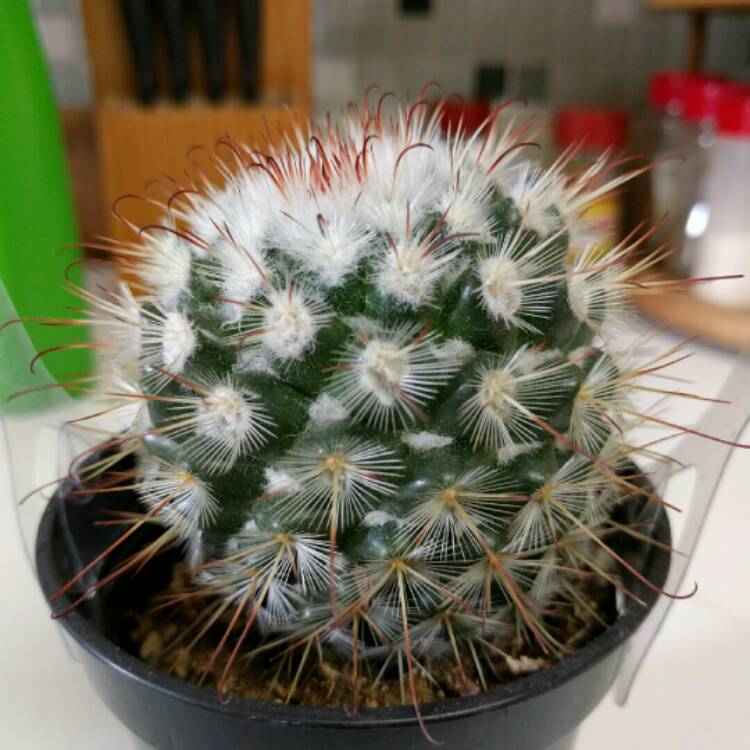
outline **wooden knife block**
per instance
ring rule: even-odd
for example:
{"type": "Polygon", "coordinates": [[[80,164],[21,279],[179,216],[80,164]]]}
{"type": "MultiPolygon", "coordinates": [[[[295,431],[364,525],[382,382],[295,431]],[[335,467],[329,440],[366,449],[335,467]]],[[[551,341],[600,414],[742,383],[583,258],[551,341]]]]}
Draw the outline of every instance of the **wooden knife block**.
{"type": "MultiPolygon", "coordinates": [[[[279,140],[295,120],[302,125],[307,119],[310,101],[310,0],[264,0],[261,12],[260,96],[258,103],[240,100],[239,48],[231,18],[228,14],[226,40],[227,96],[216,104],[202,97],[202,57],[195,32],[188,38],[191,91],[196,93],[181,105],[167,100],[167,63],[163,54],[156,60],[156,74],[163,96],[152,106],[143,106],[135,98],[136,87],[131,55],[118,0],[82,0],[81,4],[95,92],[95,130],[98,146],[104,206],[111,208],[122,195],[164,196],[171,185],[187,183],[186,169],[193,175],[210,167],[210,155],[219,140],[228,136],[235,142],[262,143],[279,140]]],[[[119,200],[117,213],[139,226],[153,222],[156,213],[146,200],[119,200]]],[[[111,211],[106,232],[116,240],[134,240],[133,232],[111,211]]]]}
{"type": "MultiPolygon", "coordinates": [[[[157,106],[146,108],[129,104],[104,104],[97,109],[96,120],[102,176],[102,187],[107,208],[124,195],[164,198],[178,189],[178,185],[187,186],[200,171],[218,182],[221,176],[211,165],[210,155],[230,157],[228,146],[217,145],[217,140],[229,135],[234,142],[267,142],[266,125],[273,141],[279,142],[279,131],[289,130],[290,111],[280,106],[257,106],[195,104],[187,107],[157,106]]],[[[119,240],[133,240],[135,235],[116,214],[141,227],[156,220],[159,212],[145,200],[121,199],[117,206],[117,213],[110,212],[108,235],[119,240]]],[[[289,108],[300,123],[306,120],[306,111],[303,107],[289,108]]]]}

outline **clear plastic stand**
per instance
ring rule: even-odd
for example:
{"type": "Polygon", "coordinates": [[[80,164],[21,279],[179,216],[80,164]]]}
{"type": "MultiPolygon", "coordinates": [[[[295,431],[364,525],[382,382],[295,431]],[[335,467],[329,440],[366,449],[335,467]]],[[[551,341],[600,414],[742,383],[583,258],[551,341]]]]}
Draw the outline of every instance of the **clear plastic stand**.
{"type": "MultiPolygon", "coordinates": [[[[4,466],[5,491],[15,504],[16,516],[29,561],[33,564],[33,546],[40,517],[60,478],[68,473],[70,464],[76,454],[97,441],[94,437],[74,428],[70,423],[93,409],[85,399],[74,399],[64,390],[58,387],[42,361],[37,361],[32,371],[29,365],[36,353],[23,324],[11,324],[0,331],[0,367],[2,371],[0,382],[0,467],[4,466]],[[26,390],[22,396],[13,395],[26,390]]],[[[16,318],[15,309],[0,281],[0,325],[16,318]]]]}
{"type": "MultiPolygon", "coordinates": [[[[7,326],[0,333],[0,495],[13,504],[13,511],[29,565],[34,571],[34,545],[41,516],[60,479],[68,473],[71,462],[78,453],[102,438],[75,428],[70,422],[93,410],[88,399],[75,399],[58,386],[42,362],[38,361],[31,372],[30,363],[36,352],[23,325],[15,323],[7,326]],[[19,391],[28,391],[16,398],[10,398],[19,391]]],[[[16,313],[1,281],[0,284],[0,325],[16,319],[16,313]]],[[[69,655],[75,659],[75,651],[60,627],[59,633],[69,655]]]]}
{"type": "MultiPolygon", "coordinates": [[[[666,497],[671,480],[691,467],[695,478],[691,499],[685,506],[686,510],[679,536],[673,540],[673,547],[683,554],[673,555],[665,589],[670,592],[677,592],[683,583],[693,555],[697,547],[702,529],[726,469],[732,450],[732,446],[686,434],[670,453],[680,467],[677,471],[672,464],[662,464],[651,479],[660,497],[666,497]]],[[[737,442],[750,420],[750,341],[739,354],[717,397],[730,404],[713,404],[703,415],[700,421],[701,432],[737,442]]],[[[627,643],[615,686],[615,700],[620,705],[624,705],[641,664],[669,612],[673,600],[662,595],[642,625],[627,643]]]]}

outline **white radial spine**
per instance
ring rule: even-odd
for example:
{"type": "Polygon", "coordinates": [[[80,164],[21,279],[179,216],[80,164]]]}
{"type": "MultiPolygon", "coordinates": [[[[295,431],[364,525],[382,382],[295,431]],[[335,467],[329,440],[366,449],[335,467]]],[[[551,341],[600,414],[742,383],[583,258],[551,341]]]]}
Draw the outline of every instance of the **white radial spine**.
{"type": "Polygon", "coordinates": [[[561,280],[557,255],[559,251],[555,245],[561,238],[561,233],[557,232],[536,243],[531,243],[520,228],[515,233],[507,234],[492,248],[481,253],[476,263],[475,272],[481,284],[477,291],[483,306],[494,319],[502,321],[507,328],[516,327],[533,332],[539,332],[535,322],[548,319],[557,294],[556,283],[561,280]]]}
{"type": "Polygon", "coordinates": [[[250,389],[236,383],[230,375],[222,377],[207,375],[197,383],[179,379],[181,383],[194,392],[191,396],[163,396],[160,400],[169,405],[168,414],[160,425],[157,431],[180,441],[182,449],[187,457],[205,467],[209,473],[222,473],[231,468],[240,457],[263,446],[274,434],[274,422],[260,398],[250,389]]]}
{"type": "Polygon", "coordinates": [[[188,541],[214,520],[219,510],[219,502],[206,483],[184,466],[175,465],[154,457],[150,456],[139,461],[138,472],[139,478],[137,488],[141,498],[148,508],[157,509],[157,518],[170,528],[175,530],[183,541],[188,541]]]}
{"type": "Polygon", "coordinates": [[[397,327],[366,333],[359,331],[355,340],[348,343],[338,360],[331,386],[333,392],[350,412],[355,421],[364,422],[380,430],[394,430],[400,426],[407,426],[422,415],[422,407],[432,399],[440,386],[446,383],[460,367],[460,362],[435,358],[434,345],[439,342],[435,334],[411,325],[402,325],[397,327]]]}
{"type": "Polygon", "coordinates": [[[332,314],[317,294],[304,285],[289,281],[281,286],[266,288],[258,301],[246,303],[239,331],[226,339],[240,348],[258,346],[273,358],[283,362],[297,360],[314,348],[317,333],[330,321],[332,314]]]}
{"type": "Polygon", "coordinates": [[[384,296],[390,296],[412,307],[418,307],[428,303],[431,299],[436,285],[439,281],[447,265],[455,260],[460,250],[459,235],[440,236],[439,232],[446,222],[442,216],[431,229],[422,237],[415,235],[408,218],[404,237],[398,241],[390,233],[386,234],[387,250],[382,254],[374,275],[374,282],[384,296]]]}
{"type": "Polygon", "coordinates": [[[372,506],[394,493],[395,487],[394,481],[403,471],[402,464],[392,451],[372,441],[348,437],[326,439],[322,443],[312,437],[291,450],[281,464],[290,477],[289,485],[276,489],[276,494],[284,494],[286,498],[280,511],[289,519],[305,518],[318,525],[331,516],[335,519],[335,526],[343,528],[362,518],[372,506]]]}
{"type": "Polygon", "coordinates": [[[517,552],[524,551],[540,551],[576,525],[572,519],[581,516],[588,506],[590,493],[601,489],[604,483],[602,476],[594,471],[589,460],[574,454],[532,495],[513,519],[509,527],[509,549],[517,552]]]}
{"type": "Polygon", "coordinates": [[[498,358],[495,364],[483,365],[469,383],[474,393],[460,406],[459,415],[464,433],[468,435],[475,447],[482,445],[492,450],[505,449],[518,444],[533,443],[539,436],[540,421],[547,417],[550,405],[559,397],[559,392],[568,376],[571,365],[567,362],[546,364],[547,357],[525,346],[510,355],[498,358]]]}
{"type": "Polygon", "coordinates": [[[139,276],[152,291],[159,303],[169,310],[174,309],[181,296],[187,292],[191,271],[192,256],[188,242],[179,236],[173,221],[162,227],[149,228],[148,238],[142,249],[146,256],[137,266],[139,276]]]}

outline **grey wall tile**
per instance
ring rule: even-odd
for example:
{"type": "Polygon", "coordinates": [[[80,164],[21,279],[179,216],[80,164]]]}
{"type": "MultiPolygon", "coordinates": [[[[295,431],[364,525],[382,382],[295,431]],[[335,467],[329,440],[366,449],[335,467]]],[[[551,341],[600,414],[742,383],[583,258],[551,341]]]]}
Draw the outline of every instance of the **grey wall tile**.
{"type": "MultiPolygon", "coordinates": [[[[601,23],[601,0],[434,0],[428,16],[405,17],[400,14],[398,0],[313,0],[313,79],[325,98],[324,107],[337,106],[331,99],[340,90],[341,104],[350,97],[352,82],[360,89],[374,81],[401,94],[417,92],[425,81],[438,80],[446,91],[470,96],[474,87],[475,71],[480,64],[501,65],[506,69],[507,92],[511,95],[523,89],[523,69],[546,70],[548,100],[552,105],[564,102],[584,102],[638,106],[645,98],[647,75],[656,68],[677,68],[683,63],[687,33],[686,15],[644,11],[639,0],[625,0],[638,4],[617,23],[601,23]],[[342,82],[340,86],[325,84],[331,77],[342,82]]],[[[82,103],[90,94],[77,0],[30,0],[45,32],[57,95],[63,103],[82,103]],[[72,48],[78,55],[59,54],[72,48]]],[[[722,13],[710,17],[707,66],[750,81],[750,15],[722,13]]]]}
{"type": "Polygon", "coordinates": [[[709,20],[707,53],[707,68],[719,71],[730,71],[746,81],[750,78],[750,15],[744,14],[725,13],[715,15],[709,20]]]}

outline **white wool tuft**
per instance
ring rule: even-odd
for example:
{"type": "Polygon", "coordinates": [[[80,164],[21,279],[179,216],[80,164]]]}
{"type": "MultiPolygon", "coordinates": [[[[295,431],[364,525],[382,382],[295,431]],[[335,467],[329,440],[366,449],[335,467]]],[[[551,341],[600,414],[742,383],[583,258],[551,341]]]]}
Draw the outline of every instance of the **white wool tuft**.
{"type": "Polygon", "coordinates": [[[410,236],[398,241],[389,237],[390,247],[381,260],[375,275],[375,282],[383,294],[416,307],[424,304],[429,301],[436,285],[448,263],[455,258],[458,250],[454,243],[447,241],[434,247],[427,239],[423,241],[410,236]]]}
{"type": "Polygon", "coordinates": [[[273,377],[278,377],[279,373],[270,360],[266,353],[262,349],[252,348],[244,348],[238,354],[234,369],[237,373],[260,373],[269,375],[273,377]]]}
{"type": "Polygon", "coordinates": [[[294,489],[298,487],[298,483],[287,471],[276,469],[272,467],[267,467],[264,471],[264,475],[266,483],[265,487],[266,493],[276,493],[280,491],[285,491],[294,489]]]}
{"type": "Polygon", "coordinates": [[[481,383],[479,393],[486,412],[499,421],[504,419],[514,408],[513,402],[517,387],[515,379],[511,373],[502,369],[497,369],[486,373],[481,383]]]}
{"type": "Polygon", "coordinates": [[[366,527],[373,527],[382,526],[388,523],[394,523],[399,526],[402,524],[402,520],[394,515],[381,510],[374,510],[369,512],[363,517],[363,522],[366,527]]]}
{"type": "Polygon", "coordinates": [[[310,419],[314,424],[321,425],[342,421],[349,416],[349,412],[341,402],[330,395],[326,393],[321,393],[316,400],[311,403],[309,409],[309,415],[310,419]]]}
{"type": "MultiPolygon", "coordinates": [[[[146,284],[153,289],[157,298],[165,308],[173,309],[179,298],[187,289],[191,271],[191,253],[187,242],[168,229],[155,228],[149,235],[149,239],[144,249],[148,255],[144,262],[138,265],[138,273],[146,284]]],[[[171,224],[170,229],[175,228],[171,224]]]]}
{"type": "Polygon", "coordinates": [[[402,436],[402,441],[414,450],[422,452],[441,448],[449,445],[453,443],[453,438],[442,434],[425,431],[414,433],[408,433],[402,436]]]}
{"type": "Polygon", "coordinates": [[[438,360],[434,354],[435,333],[426,333],[417,326],[407,324],[387,329],[383,328],[373,335],[364,335],[360,329],[356,340],[348,342],[339,360],[340,368],[335,374],[332,383],[332,391],[350,411],[355,421],[364,421],[381,429],[395,429],[398,424],[405,425],[414,421],[421,408],[435,393],[439,386],[447,382],[461,365],[453,361],[438,360]]]}
{"type": "Polygon", "coordinates": [[[583,275],[571,275],[568,279],[567,286],[568,300],[571,310],[577,319],[582,322],[588,321],[591,313],[592,304],[592,300],[596,299],[596,295],[597,289],[588,283],[588,279],[583,275]]]}
{"type": "Polygon", "coordinates": [[[518,169],[513,180],[506,186],[506,194],[514,201],[524,227],[537,233],[544,238],[559,227],[561,220],[557,210],[562,189],[562,179],[555,170],[545,170],[528,162],[518,169]]]}
{"type": "Polygon", "coordinates": [[[490,204],[492,193],[492,182],[485,169],[477,169],[477,160],[480,154],[478,144],[471,139],[463,144],[453,139],[450,143],[444,142],[437,148],[436,167],[446,187],[437,200],[436,207],[439,214],[444,217],[445,226],[450,233],[468,234],[473,241],[484,242],[490,240],[490,204]]]}
{"type": "Polygon", "coordinates": [[[155,512],[157,520],[176,530],[182,539],[189,541],[194,539],[197,532],[206,524],[215,519],[219,509],[219,502],[205,482],[182,465],[173,464],[149,455],[138,462],[138,479],[136,488],[144,503],[155,512]]]}
{"type": "Polygon", "coordinates": [[[461,364],[471,359],[474,353],[474,347],[469,343],[457,338],[452,338],[446,340],[440,345],[433,348],[433,353],[436,359],[440,361],[452,361],[461,364]]]}
{"type": "Polygon", "coordinates": [[[330,314],[322,312],[322,304],[312,299],[298,288],[289,283],[285,288],[273,290],[267,293],[267,305],[264,310],[262,322],[262,332],[259,338],[263,345],[281,360],[296,360],[312,347],[318,330],[330,319],[330,314]]]}
{"type": "Polygon", "coordinates": [[[223,296],[229,301],[224,303],[224,316],[228,323],[238,323],[241,319],[243,311],[242,303],[250,301],[259,291],[263,283],[264,276],[267,272],[265,261],[260,253],[234,249],[230,249],[221,255],[222,261],[220,280],[223,296]]]}
{"type": "Polygon", "coordinates": [[[304,259],[308,267],[317,274],[327,286],[339,286],[346,276],[355,270],[359,261],[367,252],[373,237],[368,227],[360,222],[355,215],[344,215],[344,217],[336,217],[324,223],[319,237],[313,242],[309,256],[304,259]]]}
{"type": "Polygon", "coordinates": [[[365,221],[381,234],[391,234],[397,241],[407,235],[408,225],[417,226],[428,209],[435,207],[438,198],[448,187],[444,177],[437,172],[435,146],[430,141],[434,134],[424,133],[419,140],[420,145],[416,147],[414,139],[405,139],[400,134],[393,137],[370,140],[368,145],[367,176],[358,205],[365,221]]]}
{"type": "Polygon", "coordinates": [[[509,445],[498,448],[497,453],[497,458],[498,462],[501,466],[509,463],[517,457],[525,454],[541,447],[542,443],[534,441],[527,443],[521,443],[509,445]]]}
{"type": "Polygon", "coordinates": [[[361,356],[361,369],[360,376],[362,385],[365,390],[374,393],[381,403],[390,406],[396,402],[402,389],[402,384],[411,372],[410,353],[408,349],[390,341],[375,340],[368,341],[363,350],[361,356]]]}
{"type": "Polygon", "coordinates": [[[459,408],[459,416],[465,432],[470,435],[475,446],[482,444],[493,451],[519,443],[531,443],[534,439],[537,428],[536,416],[545,417],[548,411],[550,396],[564,386],[569,374],[569,364],[562,365],[550,360],[548,356],[526,346],[517,350],[511,355],[498,358],[495,365],[483,365],[469,383],[473,393],[459,408]]]}
{"type": "Polygon", "coordinates": [[[486,196],[490,193],[484,189],[484,195],[475,195],[467,191],[451,189],[442,196],[437,205],[438,210],[445,215],[445,222],[451,232],[474,235],[473,239],[479,242],[487,242],[490,238],[489,222],[486,196]]]}
{"type": "Polygon", "coordinates": [[[230,376],[219,380],[212,378],[212,382],[197,383],[201,391],[197,396],[174,398],[177,405],[173,424],[165,423],[164,433],[177,437],[184,435],[190,436],[183,444],[187,456],[204,464],[210,472],[229,470],[240,456],[265,444],[273,434],[274,423],[261,401],[252,391],[233,382],[230,376]]]}
{"type": "Polygon", "coordinates": [[[228,385],[220,384],[213,388],[199,405],[199,417],[197,425],[198,432],[203,434],[217,437],[223,440],[238,440],[249,431],[252,420],[252,409],[241,393],[228,385]]]}
{"type": "MultiPolygon", "coordinates": [[[[225,171],[226,185],[220,188],[207,182],[201,184],[202,194],[190,192],[185,195],[189,208],[181,209],[177,203],[173,209],[176,216],[187,223],[191,232],[202,239],[204,243],[211,247],[211,252],[215,254],[217,246],[227,243],[243,252],[256,252],[269,232],[269,224],[275,212],[273,207],[276,200],[277,190],[269,176],[261,171],[225,171]]],[[[198,247],[191,246],[194,254],[205,258],[206,253],[198,247]]]]}
{"type": "Polygon", "coordinates": [[[480,262],[478,272],[481,284],[481,291],[484,304],[492,316],[496,319],[511,320],[521,306],[523,297],[520,277],[515,264],[510,258],[495,256],[491,256],[480,262]]]}
{"type": "Polygon", "coordinates": [[[161,347],[162,357],[165,368],[171,372],[179,374],[184,368],[187,361],[195,351],[197,344],[197,337],[188,318],[180,312],[173,311],[166,314],[163,321],[161,332],[161,347]]]}
{"type": "Polygon", "coordinates": [[[549,319],[556,296],[555,280],[560,274],[559,244],[561,233],[555,233],[535,243],[530,243],[520,228],[514,233],[507,233],[492,249],[490,254],[481,254],[475,269],[480,282],[479,295],[483,306],[494,319],[501,320],[507,325],[535,331],[533,319],[544,320],[549,319]]]}
{"type": "Polygon", "coordinates": [[[343,322],[361,335],[372,337],[382,332],[383,328],[381,323],[375,319],[364,316],[348,316],[343,318],[343,322]]]}
{"type": "Polygon", "coordinates": [[[284,210],[275,226],[274,241],[287,255],[298,260],[327,286],[339,286],[346,276],[355,270],[360,259],[368,253],[374,236],[372,229],[362,221],[356,205],[359,189],[354,183],[337,185],[338,190],[320,195],[311,195],[308,185],[303,183],[287,186],[284,210]]]}

